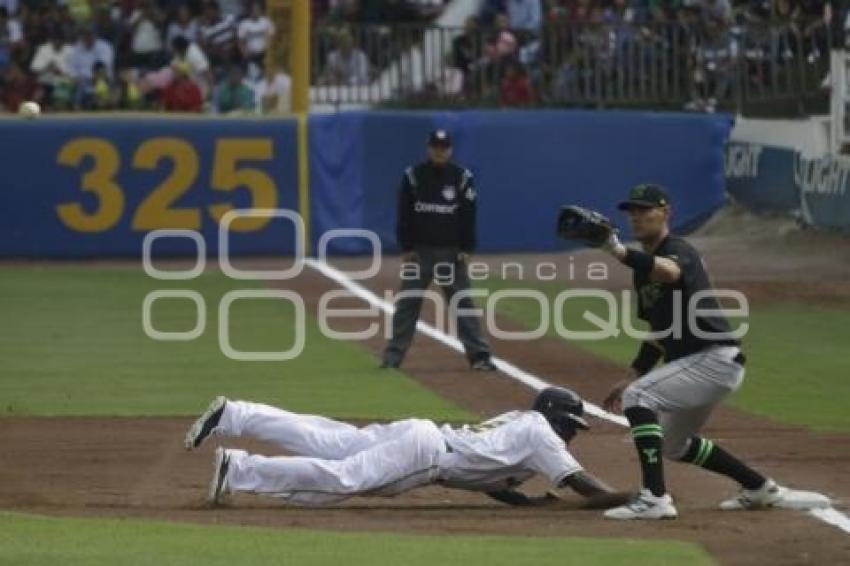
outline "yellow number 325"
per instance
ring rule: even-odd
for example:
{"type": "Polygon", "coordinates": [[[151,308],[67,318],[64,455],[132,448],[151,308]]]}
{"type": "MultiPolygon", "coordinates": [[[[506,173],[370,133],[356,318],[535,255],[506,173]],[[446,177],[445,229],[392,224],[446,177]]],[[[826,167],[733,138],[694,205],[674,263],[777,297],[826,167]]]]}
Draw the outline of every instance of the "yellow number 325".
{"type": "MultiPolygon", "coordinates": [[[[200,230],[201,226],[201,211],[196,208],[177,207],[173,204],[190,189],[198,177],[199,163],[197,152],[189,142],[177,138],[153,138],[140,145],[134,155],[132,166],[138,170],[155,170],[164,162],[171,162],[171,170],[164,180],[150,192],[140,204],[132,217],[131,228],[137,232],[165,228],[200,230]]],[[[57,215],[66,226],[75,231],[93,233],[106,231],[114,227],[123,217],[125,206],[124,192],[114,179],[120,168],[120,155],[112,142],[100,138],[82,137],[70,141],[61,148],[56,160],[61,165],[78,168],[86,158],[91,158],[91,167],[82,175],[81,190],[93,194],[97,201],[97,206],[89,210],[79,202],[65,202],[56,207],[57,215]]],[[[243,187],[250,191],[251,208],[278,208],[278,191],[274,181],[266,172],[255,168],[237,167],[240,161],[267,161],[273,159],[273,144],[270,138],[217,139],[215,150],[211,183],[213,190],[227,192],[243,187]]],[[[270,217],[254,217],[235,222],[230,226],[233,231],[254,231],[262,229],[270,221],[270,217]]],[[[219,221],[222,215],[233,207],[228,202],[209,205],[208,212],[215,221],[219,221]]]]}

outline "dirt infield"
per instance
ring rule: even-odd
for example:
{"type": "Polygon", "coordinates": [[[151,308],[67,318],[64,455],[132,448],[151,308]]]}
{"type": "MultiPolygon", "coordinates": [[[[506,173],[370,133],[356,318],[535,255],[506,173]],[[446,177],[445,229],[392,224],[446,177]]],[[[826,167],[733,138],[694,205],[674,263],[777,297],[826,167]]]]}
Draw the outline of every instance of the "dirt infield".
{"type": "MultiPolygon", "coordinates": [[[[181,521],[307,528],[453,534],[476,533],[545,536],[586,536],[679,539],[703,544],[722,564],[845,564],[850,556],[850,536],[803,513],[786,511],[723,513],[716,509],[717,502],[735,491],[732,483],[686,465],[669,465],[668,478],[682,518],[662,523],[620,523],[603,521],[599,512],[575,509],[539,510],[512,509],[478,495],[431,487],[388,500],[358,499],[331,509],[285,508],[271,500],[240,496],[229,508],[209,509],[202,503],[210,474],[213,442],[193,453],[184,453],[181,443],[189,418],[1,418],[0,508],[57,515],[141,517],[181,521]]],[[[850,461],[850,434],[815,434],[722,407],[709,424],[707,434],[784,483],[829,494],[846,513],[850,494],[845,472],[850,461]]],[[[744,286],[753,301],[784,301],[789,295],[797,300],[844,301],[850,298],[845,282],[849,270],[845,246],[829,261],[810,254],[794,265],[775,245],[775,236],[758,261],[743,262],[720,237],[713,236],[709,228],[697,238],[716,274],[733,274],[717,281],[722,284],[744,286]]],[[[468,372],[464,358],[435,342],[418,336],[404,369],[426,386],[481,416],[528,405],[533,392],[505,376],[468,372]]],[[[554,339],[542,339],[533,343],[494,341],[494,351],[508,361],[553,383],[567,384],[597,404],[623,369],[554,339]]],[[[581,463],[619,488],[634,487],[639,469],[630,440],[623,429],[594,418],[592,433],[580,435],[572,447],[581,463]]],[[[337,285],[309,269],[287,287],[301,292],[310,308],[315,309],[319,295],[337,285]]],[[[397,264],[391,260],[368,286],[374,290],[394,289],[397,264]]],[[[362,319],[336,322],[334,328],[363,328],[362,319]]],[[[233,443],[266,453],[275,453],[270,447],[251,443],[233,443]]],[[[384,343],[376,339],[363,345],[377,354],[384,343]]],[[[539,256],[524,256],[521,261],[531,265],[539,256]]],[[[362,265],[360,259],[341,262],[346,266],[362,265]]],[[[612,279],[611,286],[625,285],[625,279],[612,279]]],[[[596,257],[582,255],[577,263],[596,257]]],[[[536,482],[528,491],[544,488],[536,482]]],[[[501,258],[488,258],[495,265],[501,258]]]]}

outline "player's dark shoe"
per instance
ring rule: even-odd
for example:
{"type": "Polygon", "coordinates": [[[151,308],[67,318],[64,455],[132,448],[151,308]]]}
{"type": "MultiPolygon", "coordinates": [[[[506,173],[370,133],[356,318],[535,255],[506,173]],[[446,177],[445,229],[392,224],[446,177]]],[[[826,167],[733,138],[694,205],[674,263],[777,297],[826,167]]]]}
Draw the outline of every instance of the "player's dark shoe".
{"type": "Polygon", "coordinates": [[[223,396],[219,396],[212,401],[206,410],[191,426],[187,432],[184,441],[184,445],[187,450],[191,450],[201,445],[214,431],[218,425],[228,400],[223,396]]]}
{"type": "Polygon", "coordinates": [[[383,360],[378,368],[383,369],[398,369],[400,366],[400,362],[392,360],[383,360]]]}
{"type": "Polygon", "coordinates": [[[213,505],[219,504],[228,490],[228,477],[230,462],[230,452],[222,447],[218,447],[215,453],[213,475],[208,491],[208,502],[213,505]]]}
{"type": "Polygon", "coordinates": [[[622,506],[607,510],[604,514],[605,519],[623,520],[672,519],[677,518],[677,511],[673,505],[672,499],[668,493],[660,497],[653,495],[648,489],[642,489],[640,493],[632,500],[622,506]]]}
{"type": "Polygon", "coordinates": [[[484,358],[476,361],[472,364],[471,368],[476,371],[497,371],[498,368],[496,366],[490,358],[484,358]]]}

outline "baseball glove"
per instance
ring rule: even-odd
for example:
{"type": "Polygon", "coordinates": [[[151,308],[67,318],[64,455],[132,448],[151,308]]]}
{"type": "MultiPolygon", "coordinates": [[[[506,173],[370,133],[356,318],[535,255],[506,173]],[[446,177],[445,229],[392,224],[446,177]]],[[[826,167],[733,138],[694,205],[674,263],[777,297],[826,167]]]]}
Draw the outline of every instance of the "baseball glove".
{"type": "Polygon", "coordinates": [[[579,241],[591,247],[600,247],[606,243],[612,234],[616,232],[616,228],[607,217],[597,212],[577,206],[562,206],[557,220],[557,235],[563,239],[579,241]]]}

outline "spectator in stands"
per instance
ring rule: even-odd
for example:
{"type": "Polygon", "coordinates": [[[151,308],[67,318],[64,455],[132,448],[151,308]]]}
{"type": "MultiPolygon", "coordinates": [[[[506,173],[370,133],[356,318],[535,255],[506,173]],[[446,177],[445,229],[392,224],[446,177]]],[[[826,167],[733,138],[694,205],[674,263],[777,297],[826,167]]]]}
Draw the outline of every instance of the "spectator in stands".
{"type": "Polygon", "coordinates": [[[114,53],[113,46],[104,40],[96,38],[94,28],[85,25],[78,34],[78,40],[69,52],[66,67],[70,76],[77,82],[92,79],[94,63],[100,62],[104,64],[107,73],[111,76],[113,71],[114,53]]]}
{"type": "Polygon", "coordinates": [[[245,0],[217,0],[222,14],[226,18],[230,18],[237,22],[245,13],[245,0]]]}
{"type": "Polygon", "coordinates": [[[17,112],[19,107],[22,102],[30,100],[38,100],[40,96],[38,83],[32,76],[24,72],[16,62],[11,62],[6,69],[2,76],[2,82],[0,82],[0,102],[5,110],[9,112],[17,112]]]}
{"type": "Polygon", "coordinates": [[[695,66],[692,83],[693,93],[693,99],[686,107],[687,109],[714,113],[719,102],[727,96],[735,76],[735,63],[737,55],[737,44],[729,35],[727,29],[723,27],[722,22],[717,20],[704,21],[702,36],[695,55],[695,66]]]}
{"type": "Polygon", "coordinates": [[[264,64],[265,54],[275,30],[274,26],[270,19],[266,16],[261,2],[252,2],[249,15],[239,23],[237,34],[241,53],[244,60],[254,64],[262,70],[264,64]]]}
{"type": "Polygon", "coordinates": [[[63,0],[62,5],[67,8],[69,14],[78,25],[81,24],[90,23],[92,18],[92,10],[89,0],[63,0]]]}
{"type": "Polygon", "coordinates": [[[224,83],[218,86],[215,96],[215,104],[216,110],[220,113],[247,112],[255,111],[255,96],[251,88],[244,83],[242,70],[238,66],[234,66],[229,70],[227,79],[224,83]]]}
{"type": "Polygon", "coordinates": [[[176,18],[168,26],[166,35],[167,45],[172,46],[175,38],[182,37],[190,44],[198,41],[198,23],[197,19],[192,13],[188,5],[184,4],[178,8],[176,18]]]}
{"type": "MultiPolygon", "coordinates": [[[[5,8],[7,12],[10,16],[17,16],[19,9],[19,0],[0,0],[0,7],[5,8]]],[[[28,2],[28,4],[33,4],[33,2],[28,2]]]]}
{"type": "Polygon", "coordinates": [[[471,16],[466,19],[464,32],[456,37],[452,43],[452,66],[462,72],[462,87],[464,91],[470,91],[475,83],[474,74],[482,57],[482,40],[479,25],[479,19],[475,16],[471,16]]]}
{"type": "Polygon", "coordinates": [[[357,0],[328,0],[328,4],[326,14],[328,19],[339,21],[354,21],[359,19],[360,2],[357,0]]]}
{"type": "Polygon", "coordinates": [[[485,54],[490,61],[496,63],[515,57],[518,47],[518,43],[516,37],[510,29],[510,24],[507,15],[503,13],[497,15],[494,22],[494,27],[485,46],[485,54]]]}
{"type": "Polygon", "coordinates": [[[230,15],[222,15],[217,0],[208,0],[204,6],[204,17],[199,29],[200,44],[213,66],[218,67],[230,64],[236,59],[235,53],[236,27],[234,17],[230,15]]]}
{"type": "Polygon", "coordinates": [[[0,7],[0,69],[5,68],[16,56],[20,56],[24,46],[23,41],[24,37],[20,23],[16,18],[10,17],[9,13],[6,7],[0,7]]]}
{"type": "Polygon", "coordinates": [[[500,102],[502,106],[509,107],[516,107],[529,106],[533,104],[535,99],[534,91],[528,74],[523,66],[518,61],[513,61],[506,66],[505,73],[500,86],[500,102]]]}
{"type": "MultiPolygon", "coordinates": [[[[121,48],[127,43],[125,40],[129,34],[130,27],[129,22],[130,13],[128,12],[126,18],[122,18],[119,10],[113,10],[107,2],[102,2],[95,10],[92,26],[97,30],[97,36],[115,46],[116,51],[121,51],[121,48]]],[[[118,63],[118,53],[116,53],[116,66],[118,63]]]]}
{"type": "Polygon", "coordinates": [[[828,39],[829,29],[832,23],[832,6],[829,0],[797,0],[798,4],[797,13],[798,27],[806,58],[809,63],[814,63],[821,58],[821,54],[828,53],[828,39]]]}
{"type": "Polygon", "coordinates": [[[292,92],[291,79],[284,69],[280,67],[275,69],[266,69],[263,76],[254,88],[257,108],[264,114],[285,114],[291,112],[291,96],[292,92]]]}
{"type": "Polygon", "coordinates": [[[196,43],[187,41],[186,37],[178,36],[172,41],[172,48],[174,55],[170,66],[185,64],[189,70],[189,75],[193,82],[198,85],[205,98],[210,94],[212,87],[214,81],[209,62],[202,50],[196,43]]]}
{"type": "Polygon", "coordinates": [[[700,0],[699,5],[703,21],[705,24],[713,26],[712,30],[719,31],[732,25],[732,8],[729,0],[700,0]]]}
{"type": "Polygon", "coordinates": [[[160,66],[163,62],[164,47],[162,35],[159,26],[163,16],[149,0],[145,0],[140,7],[134,10],[129,19],[131,38],[130,44],[131,58],[130,62],[132,66],[143,69],[152,69],[160,66]]]}
{"type": "Polygon", "coordinates": [[[145,104],[145,100],[138,83],[138,74],[136,70],[130,67],[121,69],[118,73],[118,82],[116,86],[116,106],[121,109],[126,110],[139,110],[144,108],[145,104]]]}
{"type": "Polygon", "coordinates": [[[540,32],[543,18],[541,0],[506,0],[505,7],[509,22],[509,28],[520,35],[523,41],[530,36],[537,36],[540,32]]]}
{"type": "MultiPolygon", "coordinates": [[[[647,14],[646,23],[649,25],[659,25],[672,24],[677,22],[682,8],[684,4],[683,0],[647,0],[643,11],[647,14]]],[[[690,0],[693,5],[695,0],[690,0]]]]}
{"type": "Polygon", "coordinates": [[[612,4],[606,12],[606,17],[607,21],[622,29],[635,23],[636,19],[636,13],[634,7],[630,4],[629,0],[613,0],[612,4]]]}
{"type": "Polygon", "coordinates": [[[369,62],[364,52],[360,49],[354,46],[354,39],[347,30],[339,33],[337,39],[337,48],[328,55],[323,76],[324,84],[353,86],[369,84],[369,62]]]}
{"type": "Polygon", "coordinates": [[[192,80],[190,64],[185,61],[175,61],[172,65],[174,72],[173,80],[163,92],[161,98],[162,107],[165,111],[174,112],[201,112],[203,108],[203,96],[200,87],[192,80]]]}
{"type": "Polygon", "coordinates": [[[506,64],[517,58],[518,44],[516,37],[509,29],[509,21],[506,13],[497,14],[494,22],[495,28],[490,31],[487,42],[484,47],[484,59],[482,63],[482,83],[487,91],[499,88],[506,64]]]}
{"type": "Polygon", "coordinates": [[[411,7],[417,19],[423,21],[430,21],[434,19],[442,12],[444,5],[444,0],[407,0],[408,5],[411,7]]]}
{"type": "Polygon", "coordinates": [[[52,32],[50,39],[38,47],[30,65],[30,69],[41,87],[44,97],[40,102],[49,107],[54,105],[64,107],[70,103],[71,97],[71,87],[73,82],[66,64],[73,48],[65,42],[61,30],[57,29],[52,32]]]}
{"type": "Polygon", "coordinates": [[[110,77],[106,72],[105,65],[101,62],[96,62],[93,68],[93,75],[91,81],[87,84],[84,97],[83,108],[91,110],[104,110],[111,107],[115,97],[112,82],[110,77]]]}
{"type": "Polygon", "coordinates": [[[479,15],[481,23],[486,26],[492,26],[497,15],[506,12],[506,4],[507,0],[485,0],[480,10],[480,14],[479,15]]]}
{"type": "Polygon", "coordinates": [[[796,38],[797,30],[795,22],[796,14],[796,7],[792,0],[772,0],[772,6],[771,21],[774,26],[775,39],[774,40],[773,57],[787,60],[792,58],[797,44],[796,38]]]}

